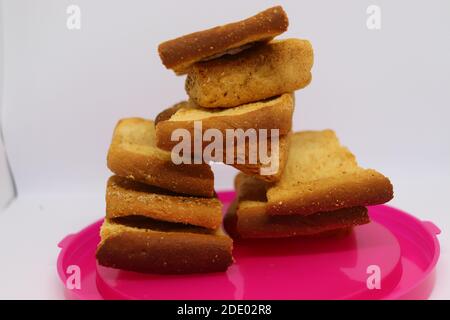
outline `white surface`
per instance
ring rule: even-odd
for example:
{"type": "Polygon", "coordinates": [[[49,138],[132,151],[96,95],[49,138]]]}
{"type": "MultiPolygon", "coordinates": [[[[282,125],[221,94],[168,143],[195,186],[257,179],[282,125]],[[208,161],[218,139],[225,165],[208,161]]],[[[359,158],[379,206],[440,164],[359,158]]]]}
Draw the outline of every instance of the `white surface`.
{"type": "MultiPolygon", "coordinates": [[[[14,195],[14,190],[8,166],[6,155],[6,151],[4,147],[3,141],[2,128],[2,113],[3,85],[4,84],[3,77],[3,30],[2,25],[3,19],[0,19],[0,214],[5,207],[10,201],[14,195]]],[[[0,17],[2,17],[2,6],[0,2],[0,17]]]]}
{"type": "Polygon", "coordinates": [[[73,233],[103,216],[104,206],[99,193],[98,197],[72,196],[68,197],[40,196],[25,196],[17,198],[0,217],[0,246],[2,253],[2,265],[0,275],[0,299],[64,299],[63,286],[57,275],[56,266],[57,256],[59,252],[57,245],[67,234],[73,233]]]}
{"type": "MultiPolygon", "coordinates": [[[[239,1],[217,2],[196,0],[186,1],[92,1],[84,0],[3,1],[4,49],[4,90],[3,120],[5,141],[20,196],[0,218],[0,249],[3,253],[0,280],[0,297],[61,298],[56,282],[56,244],[67,232],[77,230],[103,214],[103,191],[108,172],[105,165],[106,152],[115,123],[120,117],[133,116],[154,117],[160,110],[184,98],[183,79],[164,69],[156,53],[157,44],[163,40],[189,32],[247,16],[272,5],[272,1],[239,1]],[[81,31],[69,31],[66,27],[66,8],[68,4],[79,4],[82,14],[81,31]],[[12,275],[22,275],[24,280],[17,283],[12,275]]],[[[296,129],[335,128],[343,142],[355,152],[363,165],[376,168],[392,178],[397,196],[392,204],[435,223],[445,231],[441,236],[442,252],[434,298],[450,298],[449,255],[450,238],[446,235],[450,222],[447,206],[450,154],[450,91],[448,87],[450,80],[450,1],[444,1],[301,1],[279,1],[289,13],[291,24],[288,35],[310,39],[315,49],[314,79],[312,85],[297,94],[297,108],[294,119],[296,129]],[[382,30],[369,32],[366,27],[366,8],[371,4],[379,4],[382,10],[382,30]]],[[[230,188],[234,170],[220,165],[216,171],[217,188],[230,188]]]]}
{"type": "Polygon", "coordinates": [[[3,143],[0,136],[0,215],[5,207],[10,203],[14,196],[14,190],[7,162],[6,156],[4,148],[3,143]]]}
{"type": "MultiPolygon", "coordinates": [[[[103,216],[104,206],[102,192],[91,196],[75,195],[65,197],[43,196],[24,196],[14,201],[7,211],[0,216],[0,249],[2,253],[2,268],[0,274],[0,299],[64,299],[63,288],[56,274],[56,262],[59,251],[56,244],[68,234],[74,233],[103,216]]],[[[434,221],[442,230],[449,230],[450,225],[449,221],[440,219],[447,211],[439,203],[423,195],[423,185],[430,185],[435,186],[434,197],[443,199],[449,195],[446,189],[447,183],[440,172],[433,171],[425,174],[416,174],[417,179],[411,180],[408,176],[396,178],[397,189],[401,189],[392,205],[403,209],[425,220],[434,221]]],[[[450,267],[450,237],[447,231],[438,236],[441,243],[441,257],[437,267],[437,283],[430,299],[448,299],[450,295],[450,275],[448,271],[450,267]]],[[[446,178],[450,176],[447,171],[446,178]]]]}

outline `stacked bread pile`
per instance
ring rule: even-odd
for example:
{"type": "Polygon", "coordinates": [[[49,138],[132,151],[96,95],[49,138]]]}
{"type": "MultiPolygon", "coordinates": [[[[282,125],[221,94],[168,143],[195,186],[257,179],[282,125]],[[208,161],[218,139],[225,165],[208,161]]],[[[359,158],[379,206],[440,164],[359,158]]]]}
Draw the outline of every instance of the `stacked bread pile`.
{"type": "Polygon", "coordinates": [[[176,165],[172,162],[170,152],[159,149],[156,145],[155,125],[153,121],[137,118],[122,119],[116,126],[108,155],[108,166],[115,175],[108,180],[106,194],[106,218],[101,230],[101,241],[98,247],[96,256],[99,263],[104,266],[146,273],[169,273],[174,274],[203,272],[224,271],[232,262],[232,240],[221,230],[222,218],[222,205],[214,191],[214,176],[208,164],[176,165]]]}
{"type": "Polygon", "coordinates": [[[213,129],[225,137],[229,130],[266,130],[274,134],[246,143],[243,156],[238,154],[236,145],[229,146],[223,139],[213,157],[220,155],[224,161],[242,171],[235,179],[237,195],[225,218],[225,227],[232,238],[266,238],[325,235],[347,232],[354,226],[370,222],[365,206],[384,203],[392,198],[392,186],[387,178],[375,171],[359,167],[353,155],[341,145],[332,130],[291,133],[295,100],[293,92],[310,84],[313,53],[310,42],[298,39],[272,40],[288,29],[288,18],[281,7],[274,7],[242,21],[191,34],[163,43],[159,46],[159,54],[164,65],[179,75],[187,74],[186,89],[189,99],[161,112],[154,121],[135,118],[121,120],[116,127],[108,156],[108,166],[115,175],[108,181],[106,197],[106,219],[101,231],[101,239],[96,256],[101,265],[140,272],[163,273],[186,273],[224,271],[232,262],[232,239],[222,231],[222,208],[214,190],[214,177],[204,153],[209,147],[208,139],[200,141],[199,147],[194,140],[198,129],[196,123],[201,122],[201,134],[213,129]],[[179,142],[171,136],[178,129],[188,132],[192,140],[189,157],[198,160],[199,149],[201,161],[177,164],[173,160],[173,150],[179,142]],[[259,151],[264,146],[277,162],[276,170],[262,174],[268,165],[259,151]],[[251,150],[258,150],[256,162],[249,161],[251,150]]]}

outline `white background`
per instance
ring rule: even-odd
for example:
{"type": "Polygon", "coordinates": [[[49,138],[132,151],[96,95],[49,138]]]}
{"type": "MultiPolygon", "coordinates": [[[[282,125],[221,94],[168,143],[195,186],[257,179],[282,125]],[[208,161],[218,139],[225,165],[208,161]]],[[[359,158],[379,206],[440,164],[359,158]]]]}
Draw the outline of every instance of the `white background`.
{"type": "MultiPolygon", "coordinates": [[[[312,85],[298,93],[294,122],[296,130],[333,128],[342,140],[357,156],[362,165],[378,169],[392,179],[396,195],[391,204],[426,220],[431,220],[443,230],[441,237],[442,255],[438,267],[438,283],[432,298],[450,298],[450,236],[450,214],[447,202],[450,191],[450,11],[450,1],[366,1],[362,0],[324,1],[210,1],[202,0],[178,1],[44,0],[38,1],[2,0],[1,12],[3,63],[0,74],[3,84],[1,113],[2,130],[19,197],[0,216],[0,249],[2,256],[0,279],[0,298],[61,298],[61,289],[56,276],[55,263],[58,252],[56,245],[67,233],[74,232],[103,215],[105,182],[109,174],[105,159],[113,128],[119,118],[133,116],[153,118],[163,109],[185,98],[184,79],[163,68],[157,53],[157,45],[164,40],[219,24],[244,18],[275,4],[282,4],[290,17],[290,29],[283,37],[309,38],[316,52],[312,85]],[[81,30],[70,31],[66,27],[66,8],[71,3],[81,7],[81,30]],[[382,9],[382,29],[377,31],[366,29],[367,7],[374,4],[382,9]]],[[[221,165],[215,168],[217,189],[232,188],[233,169],[221,165]]],[[[5,186],[8,177],[1,171],[0,182],[5,186]]],[[[0,171],[3,163],[0,144],[0,171]]]]}
{"type": "MultiPolygon", "coordinates": [[[[0,211],[5,208],[5,207],[13,197],[14,190],[9,170],[3,141],[2,130],[2,109],[3,87],[4,82],[3,79],[3,49],[2,45],[3,39],[3,32],[0,32],[0,211]]],[[[2,20],[0,19],[0,30],[2,30],[2,20]]],[[[0,17],[2,16],[2,9],[0,5],[0,17]]]]}

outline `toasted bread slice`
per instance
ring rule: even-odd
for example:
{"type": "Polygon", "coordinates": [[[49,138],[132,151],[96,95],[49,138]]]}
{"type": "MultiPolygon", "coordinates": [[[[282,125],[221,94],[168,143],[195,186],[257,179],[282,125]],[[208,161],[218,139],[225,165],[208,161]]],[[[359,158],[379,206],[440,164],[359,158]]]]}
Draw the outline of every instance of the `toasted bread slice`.
{"type": "Polygon", "coordinates": [[[374,170],[359,167],[353,154],[346,148],[341,146],[334,132],[330,130],[323,131],[309,131],[294,133],[291,137],[288,159],[283,173],[279,181],[267,190],[267,213],[274,215],[290,215],[294,214],[305,215],[320,212],[333,211],[344,208],[382,204],[389,201],[393,198],[393,187],[388,178],[374,170]]]}
{"type": "Polygon", "coordinates": [[[180,195],[155,187],[147,185],[117,176],[112,176],[108,181],[106,195],[106,218],[110,219],[134,215],[139,215],[163,221],[170,222],[193,225],[215,230],[220,227],[222,220],[222,205],[217,196],[213,198],[208,198],[180,195]]]}
{"type": "MultiPolygon", "coordinates": [[[[180,142],[178,141],[172,141],[171,137],[173,132],[177,129],[184,129],[188,130],[192,139],[191,145],[194,146],[194,122],[201,121],[202,129],[202,133],[209,129],[219,130],[225,138],[226,134],[226,130],[244,130],[265,129],[269,130],[278,128],[280,136],[286,135],[290,132],[292,124],[292,117],[294,109],[294,99],[293,94],[284,94],[278,97],[263,101],[239,106],[231,109],[203,109],[190,102],[182,102],[160,113],[156,119],[156,143],[159,148],[170,151],[180,142]]],[[[209,145],[209,141],[203,141],[203,146],[209,145]]]]}
{"type": "Polygon", "coordinates": [[[241,21],[186,35],[160,44],[158,49],[160,57],[163,63],[168,69],[172,69],[178,74],[182,74],[186,73],[190,66],[196,62],[215,58],[225,54],[235,54],[249,47],[254,43],[268,41],[278,35],[286,31],[288,27],[288,17],[281,6],[277,6],[268,9],[256,15],[241,21]]]}
{"type": "Polygon", "coordinates": [[[173,163],[170,153],[162,150],[156,147],[155,130],[154,122],[150,120],[146,120],[139,118],[130,118],[120,120],[115,129],[107,160],[109,169],[117,175],[175,192],[190,195],[209,197],[214,197],[214,176],[212,170],[208,164],[177,165],[173,163]]]}
{"type": "Polygon", "coordinates": [[[226,110],[210,110],[197,107],[188,102],[183,102],[160,113],[156,119],[156,124],[157,145],[166,150],[171,151],[180,141],[172,141],[172,134],[177,129],[186,129],[190,134],[190,158],[201,158],[203,162],[209,160],[202,156],[205,150],[211,144],[210,140],[205,139],[199,142],[201,149],[195,150],[194,121],[201,121],[203,134],[209,129],[218,130],[223,136],[222,142],[216,151],[221,153],[222,157],[217,160],[232,166],[245,173],[256,176],[263,180],[273,182],[278,181],[286,163],[289,139],[289,131],[291,126],[294,103],[292,95],[286,94],[275,99],[226,110]],[[230,129],[237,129],[243,132],[253,132],[255,137],[254,141],[248,138],[242,139],[243,149],[239,149],[238,139],[234,138],[234,146],[227,146],[226,131],[230,129]],[[278,129],[280,136],[275,136],[278,142],[271,139],[271,129],[278,129]],[[268,129],[266,138],[260,135],[258,129],[268,129]],[[263,160],[261,154],[267,154],[267,159],[263,160]]]}
{"type": "Polygon", "coordinates": [[[198,105],[205,108],[230,108],[291,92],[305,87],[312,81],[311,71],[313,64],[313,49],[308,40],[288,39],[286,40],[274,41],[256,46],[237,55],[227,56],[209,61],[195,64],[189,72],[185,85],[186,91],[190,98],[198,105]]]}
{"type": "Polygon", "coordinates": [[[272,216],[268,214],[266,210],[267,206],[266,191],[269,185],[257,179],[239,173],[235,180],[237,192],[237,197],[233,204],[229,207],[224,223],[227,232],[234,238],[275,238],[311,236],[332,236],[348,232],[354,226],[365,224],[370,222],[366,207],[357,207],[342,209],[331,212],[320,212],[306,216],[297,215],[281,216],[272,216]]]}
{"type": "MultiPolygon", "coordinates": [[[[278,137],[278,149],[272,149],[270,138],[267,144],[268,155],[269,153],[272,160],[266,164],[262,163],[261,159],[258,155],[256,164],[251,164],[249,158],[250,150],[250,145],[246,145],[245,163],[240,165],[237,161],[237,150],[234,151],[235,159],[234,164],[232,164],[233,167],[248,175],[267,182],[277,182],[281,177],[285,167],[289,148],[290,134],[278,137]]],[[[223,155],[225,160],[229,151],[225,151],[223,155]]],[[[259,144],[252,150],[257,150],[259,155],[259,144]]]]}
{"type": "Polygon", "coordinates": [[[125,217],[114,219],[106,219],[101,229],[101,241],[98,246],[96,256],[99,264],[103,266],[144,273],[171,274],[181,274],[225,271],[233,263],[232,252],[232,240],[220,229],[213,231],[197,227],[188,227],[179,224],[158,222],[148,218],[138,217],[125,217]]]}

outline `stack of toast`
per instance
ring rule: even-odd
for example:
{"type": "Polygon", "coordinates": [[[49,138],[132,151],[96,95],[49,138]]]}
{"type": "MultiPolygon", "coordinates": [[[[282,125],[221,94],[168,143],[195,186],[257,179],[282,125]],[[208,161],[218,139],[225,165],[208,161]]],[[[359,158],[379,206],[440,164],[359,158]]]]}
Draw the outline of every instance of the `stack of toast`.
{"type": "Polygon", "coordinates": [[[393,198],[393,188],[388,178],[374,170],[359,167],[353,154],[346,148],[341,146],[334,132],[330,130],[323,131],[305,131],[292,134],[285,168],[279,181],[271,184],[241,173],[235,179],[237,196],[233,204],[229,207],[225,220],[226,231],[235,238],[277,238],[297,236],[315,236],[345,234],[355,226],[365,224],[370,222],[366,206],[385,203],[393,198]]]}
{"type": "Polygon", "coordinates": [[[106,200],[106,218],[101,230],[101,241],[96,252],[99,265],[140,272],[176,274],[225,271],[233,262],[232,254],[233,238],[273,238],[346,234],[355,226],[370,222],[366,206],[385,203],[393,197],[393,189],[389,180],[376,171],[359,167],[352,153],[340,144],[332,130],[292,132],[292,121],[295,103],[294,92],[307,86],[312,79],[313,51],[309,41],[297,39],[273,40],[288,29],[288,18],[283,9],[278,5],[245,20],[186,35],[160,44],[158,51],[163,64],[178,75],[186,75],[185,90],[189,98],[161,112],[154,121],[138,118],[122,119],[116,126],[108,155],[108,167],[114,174],[107,183],[106,200]],[[222,229],[222,205],[214,190],[214,177],[209,161],[221,161],[242,171],[235,178],[236,198],[223,219],[228,236],[222,229]],[[174,161],[174,153],[180,143],[178,132],[190,139],[187,157],[190,161],[174,161]],[[224,137],[231,132],[264,132],[269,134],[243,137],[231,136],[232,144],[224,137]],[[210,143],[213,139],[216,145],[212,153],[210,143]],[[271,162],[266,161],[269,153],[271,162]]]}
{"type": "Polygon", "coordinates": [[[156,146],[155,126],[153,121],[137,118],[120,120],[115,129],[107,160],[109,169],[115,174],[108,180],[106,192],[106,218],[101,230],[101,240],[96,254],[99,264],[104,266],[145,273],[175,274],[225,271],[232,262],[232,239],[222,231],[222,205],[214,191],[214,177],[209,164],[175,165],[171,159],[170,152],[164,151],[156,146]]]}
{"type": "MultiPolygon", "coordinates": [[[[282,7],[278,6],[266,10],[245,20],[195,33],[162,43],[159,47],[159,54],[164,65],[178,74],[186,74],[185,88],[189,99],[178,104],[162,112],[156,119],[156,134],[158,147],[171,152],[179,142],[171,138],[175,130],[180,129],[185,130],[194,136],[196,122],[201,122],[201,132],[204,136],[208,130],[214,130],[224,136],[231,131],[249,132],[256,129],[259,133],[266,129],[267,136],[258,135],[257,140],[249,141],[240,155],[234,146],[226,145],[224,138],[215,151],[223,156],[217,161],[233,166],[247,174],[256,176],[270,182],[279,180],[285,164],[295,102],[293,92],[307,86],[311,81],[311,71],[313,64],[313,50],[309,41],[297,39],[273,40],[287,30],[289,24],[287,16],[282,7]],[[261,174],[262,170],[273,164],[265,161],[260,152],[266,145],[276,165],[266,174],[261,174]],[[276,146],[272,151],[273,139],[277,141],[276,146]],[[253,155],[255,159],[251,161],[253,155]]],[[[204,139],[201,152],[206,150],[211,139],[204,139]]],[[[203,153],[203,160],[207,160],[203,153]]]]}

